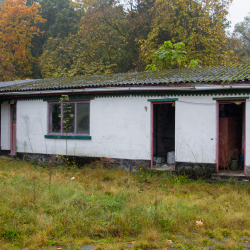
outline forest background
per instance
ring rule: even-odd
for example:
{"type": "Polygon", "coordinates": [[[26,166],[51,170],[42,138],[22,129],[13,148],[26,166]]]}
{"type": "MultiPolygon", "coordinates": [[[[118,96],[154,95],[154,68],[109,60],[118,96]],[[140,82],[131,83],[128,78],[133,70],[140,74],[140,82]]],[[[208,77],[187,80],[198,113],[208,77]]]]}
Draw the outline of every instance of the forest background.
{"type": "MultiPolygon", "coordinates": [[[[245,17],[245,21],[237,24],[232,34],[226,31],[230,24],[226,17],[231,0],[126,0],[121,3],[115,0],[0,0],[0,81],[19,79],[29,79],[61,77],[84,75],[117,73],[139,71],[144,71],[147,65],[154,62],[156,51],[164,47],[165,42],[169,41],[174,44],[184,43],[181,49],[185,52],[185,60],[189,62],[194,60],[204,67],[238,64],[250,62],[250,15],[245,17]]],[[[170,67],[188,67],[187,64],[174,64],[170,67]]],[[[169,49],[174,51],[174,47],[169,49]]]]}

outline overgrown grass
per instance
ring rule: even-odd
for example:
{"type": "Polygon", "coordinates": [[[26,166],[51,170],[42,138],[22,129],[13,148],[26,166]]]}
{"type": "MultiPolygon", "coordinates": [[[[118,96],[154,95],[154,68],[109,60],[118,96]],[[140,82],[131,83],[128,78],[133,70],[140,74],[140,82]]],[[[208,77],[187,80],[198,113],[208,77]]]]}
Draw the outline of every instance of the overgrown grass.
{"type": "Polygon", "coordinates": [[[1,249],[17,249],[21,248],[34,249],[51,249],[55,246],[67,246],[71,249],[78,249],[85,244],[95,244],[99,250],[104,246],[108,249],[127,249],[125,243],[133,241],[134,245],[132,249],[154,248],[161,249],[171,246],[182,249],[202,249],[212,244],[217,249],[244,249],[239,236],[250,236],[250,201],[249,197],[250,185],[238,183],[230,184],[211,184],[201,181],[188,180],[185,176],[173,176],[165,172],[150,171],[135,173],[126,172],[120,169],[103,169],[95,165],[69,169],[59,166],[52,169],[51,184],[50,184],[50,169],[27,162],[0,159],[0,237],[1,249]],[[196,227],[196,222],[199,218],[204,222],[203,227],[196,227]]]}

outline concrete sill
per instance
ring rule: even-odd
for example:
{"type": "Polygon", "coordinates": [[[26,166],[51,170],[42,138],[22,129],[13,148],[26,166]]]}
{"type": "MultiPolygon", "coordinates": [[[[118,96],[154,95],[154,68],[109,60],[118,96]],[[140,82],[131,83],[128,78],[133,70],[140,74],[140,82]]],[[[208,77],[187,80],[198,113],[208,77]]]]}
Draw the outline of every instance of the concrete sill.
{"type": "MultiPolygon", "coordinates": [[[[91,140],[91,136],[72,136],[68,135],[67,138],[68,139],[72,139],[87,140],[91,140]]],[[[66,139],[66,136],[64,135],[45,135],[44,137],[47,139],[66,139]]]]}

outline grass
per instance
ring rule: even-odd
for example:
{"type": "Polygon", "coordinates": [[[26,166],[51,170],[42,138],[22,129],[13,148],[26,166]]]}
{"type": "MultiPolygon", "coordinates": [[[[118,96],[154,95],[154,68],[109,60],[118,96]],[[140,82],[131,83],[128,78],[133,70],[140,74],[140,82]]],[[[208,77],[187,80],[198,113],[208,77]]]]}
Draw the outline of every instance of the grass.
{"type": "Polygon", "coordinates": [[[183,176],[173,176],[165,172],[143,171],[136,173],[127,172],[121,169],[103,169],[99,163],[79,168],[73,167],[69,169],[60,165],[52,169],[42,167],[30,162],[24,162],[16,160],[6,160],[0,159],[0,239],[1,249],[51,249],[55,246],[65,246],[71,249],[77,249],[86,244],[96,245],[98,249],[127,249],[125,242],[133,242],[133,249],[166,249],[171,246],[177,249],[203,249],[207,246],[213,245],[215,249],[243,249],[243,245],[250,235],[250,185],[233,182],[210,184],[200,180],[196,181],[190,180],[183,176]],[[196,222],[199,218],[205,224],[201,227],[196,227],[196,222]]]}

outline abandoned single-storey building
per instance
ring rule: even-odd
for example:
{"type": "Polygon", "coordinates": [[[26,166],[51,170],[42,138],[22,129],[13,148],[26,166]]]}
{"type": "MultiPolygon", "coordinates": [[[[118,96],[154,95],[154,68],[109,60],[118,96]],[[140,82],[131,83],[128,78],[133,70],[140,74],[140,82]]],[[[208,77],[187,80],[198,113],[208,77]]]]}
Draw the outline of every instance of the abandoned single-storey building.
{"type": "Polygon", "coordinates": [[[89,159],[102,157],[110,159],[117,164],[132,169],[141,165],[151,167],[174,164],[175,170],[185,165],[192,166],[200,165],[215,172],[236,170],[250,176],[250,65],[238,65],[238,66],[160,71],[106,75],[101,75],[52,79],[30,80],[7,82],[0,83],[1,116],[1,154],[34,154],[40,156],[57,155],[66,154],[70,156],[85,157],[89,159]],[[61,95],[68,95],[67,107],[70,107],[69,130],[64,130],[64,103],[60,103],[61,95]]]}

